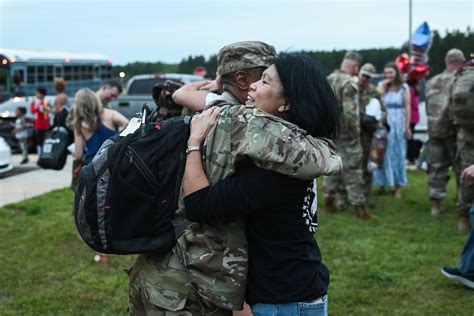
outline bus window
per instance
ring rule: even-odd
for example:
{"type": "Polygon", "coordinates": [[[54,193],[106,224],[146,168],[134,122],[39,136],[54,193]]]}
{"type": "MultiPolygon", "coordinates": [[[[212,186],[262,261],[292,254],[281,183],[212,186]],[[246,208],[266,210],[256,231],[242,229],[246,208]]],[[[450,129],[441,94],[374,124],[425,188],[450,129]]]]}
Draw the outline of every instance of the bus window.
{"type": "Polygon", "coordinates": [[[45,66],[38,66],[37,69],[37,81],[40,82],[44,82],[45,80],[45,66]]]}
{"type": "Polygon", "coordinates": [[[73,77],[75,81],[76,79],[76,81],[81,79],[80,76],[80,66],[73,66],[73,74],[74,72],[73,77]]]}
{"type": "Polygon", "coordinates": [[[54,77],[53,72],[53,66],[46,66],[46,81],[48,82],[52,82],[54,77]]]}
{"type": "Polygon", "coordinates": [[[1,67],[0,65],[0,94],[4,94],[2,93],[5,92],[10,93],[10,86],[9,69],[6,67],[1,67]]]}
{"type": "Polygon", "coordinates": [[[62,79],[63,75],[62,66],[55,66],[55,77],[61,77],[62,79]]]}
{"type": "Polygon", "coordinates": [[[102,66],[101,69],[101,78],[104,79],[110,79],[111,77],[111,71],[112,67],[110,66],[102,66]]]}
{"type": "Polygon", "coordinates": [[[17,85],[19,85],[25,81],[24,73],[24,69],[19,69],[14,71],[12,79],[14,84],[17,85]]]}
{"type": "Polygon", "coordinates": [[[64,78],[66,81],[71,80],[72,80],[72,67],[70,66],[65,66],[64,69],[64,78]]]}
{"type": "Polygon", "coordinates": [[[93,78],[93,67],[91,66],[86,66],[86,79],[88,80],[92,80],[93,78]]]}
{"type": "Polygon", "coordinates": [[[94,79],[99,80],[100,80],[100,67],[98,66],[94,66],[94,70],[93,73],[94,79]]]}
{"type": "Polygon", "coordinates": [[[36,67],[32,66],[28,66],[27,69],[27,83],[30,84],[34,84],[36,81],[36,67]]]}

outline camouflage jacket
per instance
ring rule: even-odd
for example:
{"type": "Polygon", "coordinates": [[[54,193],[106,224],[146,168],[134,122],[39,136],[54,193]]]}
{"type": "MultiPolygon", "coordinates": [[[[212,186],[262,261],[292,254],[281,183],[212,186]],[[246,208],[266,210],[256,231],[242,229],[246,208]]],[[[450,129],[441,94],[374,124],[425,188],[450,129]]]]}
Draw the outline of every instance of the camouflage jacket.
{"type": "Polygon", "coordinates": [[[360,115],[358,89],[356,82],[350,75],[339,70],[335,70],[328,78],[332,84],[342,115],[342,128],[339,142],[344,142],[357,143],[360,138],[360,115]]]}
{"type": "MultiPolygon", "coordinates": [[[[206,138],[204,164],[206,173],[211,185],[235,172],[234,165],[243,159],[251,159],[258,166],[304,180],[313,179],[319,176],[338,173],[342,168],[342,163],[331,141],[324,139],[315,139],[294,124],[249,106],[239,105],[224,105],[217,122],[206,138]]],[[[237,310],[242,308],[246,289],[248,255],[244,221],[207,224],[192,223],[178,240],[174,252],[190,272],[193,283],[202,298],[224,308],[237,310]]],[[[230,102],[232,95],[224,93],[222,98],[230,102]]]]}
{"type": "Polygon", "coordinates": [[[426,109],[428,128],[428,133],[430,137],[439,138],[444,138],[452,136],[456,133],[452,118],[449,112],[449,97],[452,84],[455,78],[455,72],[445,71],[444,72],[433,77],[426,83],[426,109]]]}
{"type": "MultiPolygon", "coordinates": [[[[456,75],[451,87],[449,108],[455,125],[459,129],[458,134],[458,140],[461,133],[463,136],[463,141],[468,143],[474,146],[474,61],[468,61],[456,75]]],[[[459,151],[462,148],[458,148],[459,151]]]]}

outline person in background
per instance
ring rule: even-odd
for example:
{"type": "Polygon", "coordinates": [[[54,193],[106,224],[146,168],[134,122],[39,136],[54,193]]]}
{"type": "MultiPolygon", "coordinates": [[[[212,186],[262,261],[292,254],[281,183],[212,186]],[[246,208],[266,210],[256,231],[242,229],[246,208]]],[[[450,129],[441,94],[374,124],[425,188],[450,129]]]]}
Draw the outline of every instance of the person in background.
{"type": "Polygon", "coordinates": [[[25,117],[27,111],[25,107],[20,106],[15,109],[16,118],[14,128],[12,131],[12,133],[18,141],[19,146],[22,153],[22,159],[21,164],[25,164],[29,162],[28,154],[27,137],[27,128],[26,124],[25,117]]]}
{"type": "MultiPolygon", "coordinates": [[[[375,67],[369,63],[365,63],[359,71],[357,84],[359,93],[359,108],[361,115],[365,114],[367,105],[375,98],[380,104],[380,108],[382,115],[381,121],[385,122],[386,118],[386,108],[383,102],[380,94],[375,86],[370,82],[376,73],[375,67]]],[[[367,167],[369,159],[373,135],[376,126],[366,127],[362,119],[361,122],[361,142],[363,154],[362,167],[364,178],[364,186],[367,200],[371,191],[372,183],[372,174],[367,167]]]]}
{"type": "MultiPolygon", "coordinates": [[[[98,151],[105,140],[117,134],[118,131],[126,127],[128,123],[128,119],[118,112],[114,110],[104,108],[97,95],[90,89],[85,88],[79,90],[75,96],[73,110],[73,119],[75,151],[75,159],[79,161],[84,161],[85,164],[89,163],[98,151]]],[[[102,253],[94,257],[95,261],[101,263],[108,263],[108,257],[102,253]]]]}
{"type": "Polygon", "coordinates": [[[96,92],[97,97],[99,98],[103,106],[103,107],[107,107],[108,103],[111,101],[115,100],[122,92],[122,87],[120,83],[118,81],[114,80],[109,80],[104,83],[96,92]]]}
{"type": "Polygon", "coordinates": [[[69,112],[66,108],[68,101],[68,97],[65,92],[66,88],[66,81],[62,78],[54,78],[54,84],[56,92],[56,96],[53,105],[53,122],[52,127],[61,126],[66,128],[66,119],[69,112]]]}
{"type": "MultiPolygon", "coordinates": [[[[471,288],[474,288],[474,226],[471,225],[470,233],[466,241],[463,249],[461,255],[461,263],[458,268],[450,267],[446,266],[441,269],[442,274],[449,279],[460,282],[465,285],[471,288]]],[[[461,177],[464,181],[474,183],[474,164],[464,170],[461,177]]],[[[471,223],[474,223],[474,203],[472,203],[470,210],[470,217],[471,223]]]]}
{"type": "MultiPolygon", "coordinates": [[[[431,202],[431,216],[437,216],[441,213],[442,207],[442,200],[446,197],[447,191],[447,184],[449,180],[449,169],[452,168],[455,174],[457,187],[459,192],[460,167],[456,157],[456,128],[449,112],[449,98],[451,87],[454,81],[456,72],[462,67],[465,60],[465,56],[461,50],[454,48],[446,52],[445,61],[445,70],[441,73],[431,78],[426,84],[426,109],[428,133],[429,138],[426,144],[428,167],[428,196],[431,202]]],[[[457,196],[458,206],[462,205],[459,193],[457,196]]],[[[459,212],[463,211],[459,208],[459,212]]]]}
{"type": "MultiPolygon", "coordinates": [[[[409,87],[410,97],[411,112],[410,123],[410,131],[413,137],[416,124],[420,122],[419,105],[419,84],[418,80],[412,79],[408,79],[407,83],[409,87]]],[[[407,155],[406,159],[408,160],[408,166],[414,169],[415,167],[416,160],[418,153],[416,141],[412,138],[407,140],[407,155]]]]}
{"type": "Polygon", "coordinates": [[[323,188],[325,199],[325,212],[332,213],[338,210],[335,205],[336,194],[339,193],[339,198],[345,199],[345,191],[351,205],[354,206],[354,216],[361,219],[369,219],[374,217],[366,211],[366,199],[364,189],[364,182],[362,166],[363,156],[360,135],[360,116],[358,90],[355,76],[358,74],[360,66],[362,62],[362,57],[356,52],[347,52],[339,68],[332,73],[328,77],[334,89],[341,115],[342,125],[341,136],[337,142],[336,146],[341,156],[344,166],[342,173],[337,175],[324,176],[323,188]]]}
{"type": "Polygon", "coordinates": [[[383,165],[383,168],[374,170],[373,174],[374,184],[380,186],[379,193],[385,193],[385,186],[395,186],[394,196],[398,198],[402,198],[401,186],[408,184],[405,165],[406,153],[406,140],[412,137],[410,129],[411,114],[410,95],[408,88],[403,82],[403,77],[401,72],[395,63],[391,62],[385,66],[383,75],[384,79],[379,84],[377,88],[382,95],[383,100],[387,108],[387,122],[390,128],[388,135],[388,143],[383,165]]]}
{"type": "Polygon", "coordinates": [[[46,132],[49,130],[50,125],[49,118],[49,114],[50,110],[49,105],[45,98],[47,91],[44,87],[38,87],[36,93],[36,98],[31,104],[31,111],[34,115],[34,124],[35,142],[37,150],[37,154],[40,156],[46,132]]]}

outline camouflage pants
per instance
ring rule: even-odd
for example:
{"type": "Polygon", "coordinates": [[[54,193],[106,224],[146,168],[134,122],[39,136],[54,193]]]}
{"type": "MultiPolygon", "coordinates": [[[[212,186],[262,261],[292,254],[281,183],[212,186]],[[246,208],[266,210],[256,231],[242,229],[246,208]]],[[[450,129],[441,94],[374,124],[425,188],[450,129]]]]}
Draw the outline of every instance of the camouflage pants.
{"type": "MultiPolygon", "coordinates": [[[[458,147],[457,159],[459,163],[461,173],[466,168],[474,164],[474,142],[468,142],[464,133],[461,130],[458,134],[457,148],[458,147]]],[[[459,203],[459,209],[462,217],[469,217],[469,211],[470,207],[474,201],[474,181],[466,181],[460,180],[458,199],[459,203]]]]}
{"type": "Polygon", "coordinates": [[[430,138],[427,143],[428,177],[428,194],[430,199],[443,200],[446,195],[446,189],[449,178],[449,168],[452,167],[456,177],[456,183],[459,184],[459,168],[456,162],[456,134],[451,137],[445,138],[430,138]]]}
{"type": "Polygon", "coordinates": [[[344,190],[347,191],[347,197],[352,206],[357,206],[365,204],[364,183],[362,163],[363,156],[362,151],[362,147],[359,143],[353,144],[341,141],[336,145],[342,159],[343,165],[343,169],[341,173],[333,176],[325,176],[323,182],[323,191],[326,199],[335,199],[337,193],[344,194],[344,190]]]}
{"type": "Polygon", "coordinates": [[[196,316],[206,315],[227,316],[232,315],[232,311],[224,309],[203,301],[197,293],[191,283],[191,275],[180,263],[173,253],[169,252],[168,254],[161,255],[151,254],[139,255],[136,260],[129,273],[129,303],[128,303],[130,315],[138,316],[145,315],[168,316],[196,316]]]}

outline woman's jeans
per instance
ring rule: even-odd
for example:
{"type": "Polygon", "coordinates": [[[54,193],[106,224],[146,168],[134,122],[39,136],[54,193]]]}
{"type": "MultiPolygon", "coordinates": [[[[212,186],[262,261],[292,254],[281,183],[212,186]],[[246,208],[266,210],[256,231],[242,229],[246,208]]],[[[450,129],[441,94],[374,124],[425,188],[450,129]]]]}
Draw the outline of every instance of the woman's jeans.
{"type": "Polygon", "coordinates": [[[261,304],[259,303],[251,306],[251,309],[254,316],[328,316],[328,296],[326,295],[310,303],[302,302],[293,303],[277,304],[261,304]]]}

